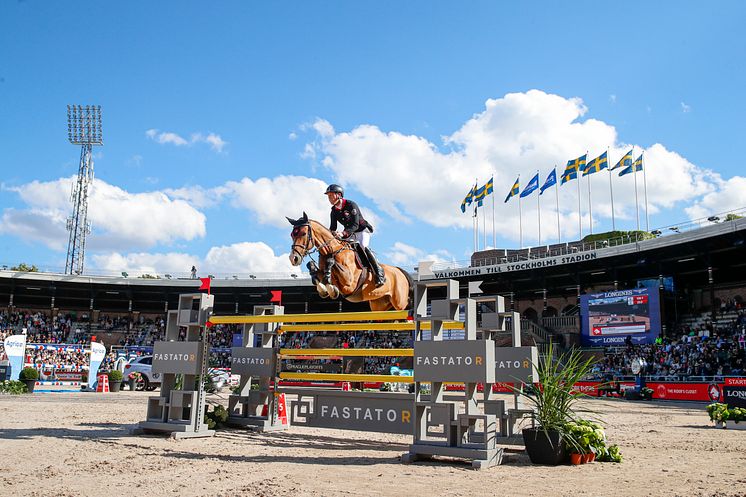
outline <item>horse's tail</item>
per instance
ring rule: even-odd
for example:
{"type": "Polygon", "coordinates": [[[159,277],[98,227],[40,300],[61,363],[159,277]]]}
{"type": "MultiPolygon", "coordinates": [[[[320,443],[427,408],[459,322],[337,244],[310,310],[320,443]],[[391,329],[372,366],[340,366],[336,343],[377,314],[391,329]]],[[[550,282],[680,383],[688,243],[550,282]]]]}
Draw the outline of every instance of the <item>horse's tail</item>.
{"type": "Polygon", "coordinates": [[[397,269],[404,275],[407,280],[409,288],[408,294],[408,298],[407,309],[411,310],[414,302],[414,288],[415,286],[414,281],[409,272],[402,268],[397,266],[397,269]]]}

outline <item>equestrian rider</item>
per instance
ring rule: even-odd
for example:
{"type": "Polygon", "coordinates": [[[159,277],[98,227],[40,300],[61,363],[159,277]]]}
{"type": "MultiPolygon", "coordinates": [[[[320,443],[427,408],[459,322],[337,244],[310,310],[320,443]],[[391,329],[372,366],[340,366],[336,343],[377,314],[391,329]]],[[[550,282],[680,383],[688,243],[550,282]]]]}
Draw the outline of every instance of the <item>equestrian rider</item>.
{"type": "Polygon", "coordinates": [[[330,231],[336,232],[338,223],[344,227],[341,237],[358,243],[367,259],[370,267],[375,276],[377,286],[382,286],[386,280],[384,271],[368,246],[373,228],[363,217],[358,206],[354,201],[344,198],[344,191],[342,187],[336,184],[330,184],[325,192],[331,205],[330,224],[330,231]]]}

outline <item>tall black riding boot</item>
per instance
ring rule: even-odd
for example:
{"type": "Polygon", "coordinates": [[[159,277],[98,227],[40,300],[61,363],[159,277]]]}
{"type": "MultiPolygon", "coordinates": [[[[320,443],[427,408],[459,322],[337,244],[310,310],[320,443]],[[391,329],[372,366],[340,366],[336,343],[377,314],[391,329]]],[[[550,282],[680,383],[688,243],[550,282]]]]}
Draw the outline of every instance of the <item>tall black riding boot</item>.
{"type": "Polygon", "coordinates": [[[383,285],[386,281],[385,274],[383,268],[379,264],[373,253],[370,249],[366,247],[365,249],[365,253],[368,259],[370,266],[373,271],[375,275],[376,282],[376,286],[379,287],[383,285]]]}

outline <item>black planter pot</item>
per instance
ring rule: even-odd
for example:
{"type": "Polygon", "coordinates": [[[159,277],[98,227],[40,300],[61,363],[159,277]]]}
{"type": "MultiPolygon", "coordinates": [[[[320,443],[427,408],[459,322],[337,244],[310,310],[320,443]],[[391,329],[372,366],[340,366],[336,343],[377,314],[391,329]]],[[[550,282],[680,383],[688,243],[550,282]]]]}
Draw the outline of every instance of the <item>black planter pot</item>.
{"type": "Polygon", "coordinates": [[[33,393],[35,386],[37,380],[33,380],[21,379],[20,381],[24,383],[26,385],[27,389],[27,393],[33,393]]]}
{"type": "Polygon", "coordinates": [[[134,379],[129,379],[128,382],[129,390],[131,391],[135,391],[136,387],[136,380],[134,379]]]}
{"type": "Polygon", "coordinates": [[[110,392],[119,392],[121,387],[122,382],[120,381],[111,381],[110,380],[109,385],[110,392]]]}
{"type": "Polygon", "coordinates": [[[550,430],[546,432],[541,428],[527,428],[522,430],[523,437],[526,450],[532,463],[536,464],[551,465],[558,465],[564,463],[567,459],[567,455],[562,438],[559,432],[550,430]]]}

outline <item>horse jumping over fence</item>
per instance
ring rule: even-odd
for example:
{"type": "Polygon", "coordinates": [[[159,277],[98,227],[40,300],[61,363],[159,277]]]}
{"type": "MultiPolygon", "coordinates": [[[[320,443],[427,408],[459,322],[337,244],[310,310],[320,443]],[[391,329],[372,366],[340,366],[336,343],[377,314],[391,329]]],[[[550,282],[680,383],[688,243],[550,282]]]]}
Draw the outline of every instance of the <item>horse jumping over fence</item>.
{"type": "Polygon", "coordinates": [[[291,234],[293,244],[289,258],[292,265],[299,266],[304,258],[316,249],[319,254],[319,265],[311,261],[308,266],[319,294],[323,298],[337,298],[341,296],[351,302],[369,302],[371,311],[402,310],[408,308],[410,295],[413,286],[409,275],[400,268],[381,264],[387,280],[383,286],[376,287],[374,275],[361,264],[354,244],[338,239],[332,232],[319,222],[309,219],[304,211],[303,217],[296,220],[286,218],[294,227],[291,234]]]}

